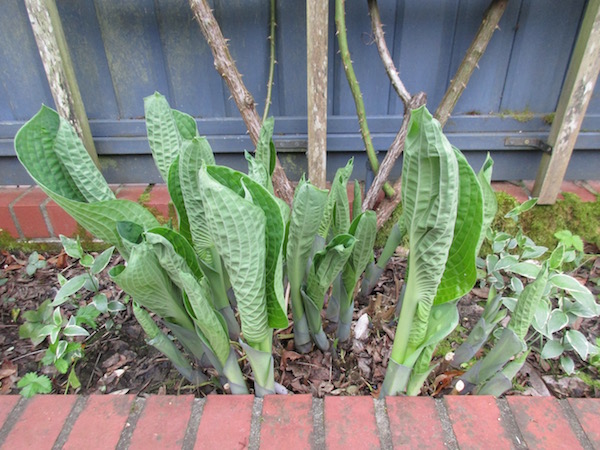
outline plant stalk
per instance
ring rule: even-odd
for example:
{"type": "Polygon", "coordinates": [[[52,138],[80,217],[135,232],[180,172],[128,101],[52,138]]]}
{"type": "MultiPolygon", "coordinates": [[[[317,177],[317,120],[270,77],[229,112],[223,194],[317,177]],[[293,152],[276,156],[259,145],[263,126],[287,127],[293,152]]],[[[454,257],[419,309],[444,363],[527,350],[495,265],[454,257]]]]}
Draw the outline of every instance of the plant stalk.
{"type": "MultiPolygon", "coordinates": [[[[255,101],[245,85],[234,61],[229,51],[227,43],[209,5],[207,0],[189,0],[191,8],[205,38],[213,54],[215,68],[225,81],[245,123],[254,146],[258,143],[260,135],[261,121],[256,110],[255,101]]],[[[283,168],[277,158],[273,176],[274,192],[290,206],[293,199],[293,188],[283,168]]]]}
{"type": "Polygon", "coordinates": [[[484,53],[498,24],[506,9],[509,0],[492,0],[485,13],[478,31],[447,90],[434,115],[434,116],[441,124],[443,128],[467,85],[481,57],[484,53]]]}
{"type": "MultiPolygon", "coordinates": [[[[364,103],[357,78],[354,71],[348,46],[346,29],[345,14],[345,0],[335,0],[335,20],[340,51],[341,56],[345,72],[354,100],[361,133],[370,164],[374,172],[377,173],[379,169],[379,164],[368,126],[364,103]]],[[[393,196],[395,192],[390,184],[386,182],[383,187],[385,194],[389,197],[393,196]]]]}
{"type": "Polygon", "coordinates": [[[275,56],[276,46],[275,38],[276,39],[275,31],[276,25],[276,0],[270,0],[270,37],[269,35],[270,47],[269,72],[267,87],[267,94],[265,102],[265,106],[262,119],[263,123],[267,119],[272,101],[272,90],[274,79],[275,56]]]}

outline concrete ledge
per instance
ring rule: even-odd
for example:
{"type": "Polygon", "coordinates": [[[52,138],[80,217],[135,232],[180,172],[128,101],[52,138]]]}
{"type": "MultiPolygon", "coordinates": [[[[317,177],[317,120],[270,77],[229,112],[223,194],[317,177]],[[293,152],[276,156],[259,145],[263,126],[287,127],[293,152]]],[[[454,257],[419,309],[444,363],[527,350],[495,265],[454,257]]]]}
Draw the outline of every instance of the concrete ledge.
{"type": "Polygon", "coordinates": [[[0,396],[0,448],[15,449],[85,448],[89,450],[112,448],[123,449],[219,449],[234,448],[265,449],[351,449],[434,448],[445,449],[512,448],[549,449],[553,448],[588,449],[600,448],[600,399],[580,399],[558,400],[552,397],[537,398],[516,396],[500,399],[488,396],[453,396],[442,399],[394,397],[380,400],[369,397],[327,397],[323,400],[306,395],[270,396],[260,399],[249,396],[210,396],[201,400],[190,396],[151,396],[147,398],[113,395],[84,397],[57,395],[47,395],[27,400],[12,396],[0,396]]]}

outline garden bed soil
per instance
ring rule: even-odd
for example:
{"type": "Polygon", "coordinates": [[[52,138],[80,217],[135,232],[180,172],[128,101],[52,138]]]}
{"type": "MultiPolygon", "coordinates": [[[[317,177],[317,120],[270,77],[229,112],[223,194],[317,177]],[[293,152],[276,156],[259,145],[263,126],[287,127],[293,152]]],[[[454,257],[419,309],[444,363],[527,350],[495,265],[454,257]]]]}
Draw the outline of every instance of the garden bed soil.
{"type": "MultiPolygon", "coordinates": [[[[327,395],[378,395],[385,373],[395,331],[394,314],[406,267],[406,258],[399,254],[393,258],[372,295],[355,307],[354,322],[363,314],[368,314],[370,321],[368,336],[362,340],[352,339],[342,344],[332,341],[330,352],[323,352],[316,349],[308,354],[299,354],[294,350],[291,326],[284,330],[277,330],[274,337],[275,380],[294,393],[306,393],[321,397],[327,395]]],[[[129,303],[126,310],[113,317],[115,326],[106,330],[108,316],[99,316],[97,328],[84,341],[85,357],[76,364],[76,371],[82,386],[77,392],[81,394],[110,393],[147,394],[169,394],[192,393],[199,396],[223,392],[224,388],[213,383],[200,387],[190,385],[172,366],[169,360],[145,342],[143,331],[134,318],[129,303]]],[[[0,294],[0,362],[0,394],[17,394],[17,381],[29,371],[47,374],[53,382],[53,392],[64,393],[67,385],[67,377],[58,373],[54,367],[42,367],[40,362],[47,347],[44,342],[35,348],[29,339],[19,339],[19,327],[23,322],[22,312],[36,309],[44,300],[53,298],[59,288],[57,274],[61,274],[69,279],[82,272],[82,266],[63,253],[44,253],[39,257],[46,261],[46,266],[37,270],[31,278],[25,271],[28,255],[18,251],[10,252],[2,250],[0,254],[0,294]]],[[[587,378],[589,384],[598,379],[597,369],[579,361],[577,369],[585,375],[565,377],[556,364],[540,361],[536,354],[531,354],[507,395],[554,395],[558,397],[600,397],[600,389],[585,383],[580,377],[587,378]]],[[[442,362],[445,354],[458,346],[478,319],[483,309],[481,305],[487,297],[487,289],[475,288],[459,302],[460,326],[438,348],[433,362],[441,362],[428,379],[422,391],[423,395],[438,396],[450,394],[453,379],[462,373],[448,367],[442,362]]],[[[573,274],[598,296],[599,288],[595,281],[600,277],[600,257],[573,274]]],[[[110,281],[105,270],[100,277],[100,290],[111,300],[126,300],[127,296],[110,281]]],[[[577,327],[588,337],[600,335],[600,320],[583,320],[577,327]]],[[[251,375],[248,361],[240,359],[244,373],[251,375]]],[[[62,306],[68,314],[76,308],[67,303],[62,306]]],[[[111,260],[111,266],[123,262],[118,255],[111,260]]],[[[91,299],[84,297],[78,300],[82,305],[91,299]]],[[[208,368],[207,374],[216,375],[208,368]]],[[[589,251],[598,254],[595,248],[589,251]]]]}

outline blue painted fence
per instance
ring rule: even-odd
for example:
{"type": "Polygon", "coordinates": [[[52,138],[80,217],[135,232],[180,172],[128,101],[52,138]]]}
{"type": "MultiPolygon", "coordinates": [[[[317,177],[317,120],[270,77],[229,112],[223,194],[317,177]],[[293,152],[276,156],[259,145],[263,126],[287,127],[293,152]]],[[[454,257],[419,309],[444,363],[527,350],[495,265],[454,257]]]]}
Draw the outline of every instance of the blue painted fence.
{"type": "MultiPolygon", "coordinates": [[[[222,163],[243,167],[242,150],[252,148],[244,126],[226,88],[212,65],[212,57],[186,0],[56,0],[104,173],[110,182],[157,182],[160,178],[151,161],[145,136],[143,98],[157,90],[167,96],[172,106],[195,116],[201,133],[206,135],[222,163]]],[[[464,151],[472,164],[478,168],[489,150],[496,162],[495,179],[534,179],[541,152],[531,149],[505,146],[506,137],[546,138],[549,130],[548,117],[555,109],[586,3],[582,0],[511,0],[502,21],[446,128],[450,141],[464,151]]],[[[379,0],[388,45],[409,91],[426,91],[430,110],[435,110],[478,27],[489,0],[379,0]]],[[[44,105],[53,102],[22,0],[0,0],[0,184],[26,184],[31,182],[14,157],[13,138],[18,128],[44,105]]],[[[294,178],[306,170],[306,43],[305,2],[297,0],[277,0],[277,58],[272,113],[276,118],[276,143],[283,163],[294,178]]],[[[391,88],[372,41],[366,0],[347,1],[348,40],[364,99],[375,146],[383,154],[401,125],[402,105],[391,88]]],[[[262,111],[264,104],[268,66],[268,0],[213,0],[214,11],[244,79],[262,111]]],[[[357,157],[355,177],[364,177],[365,160],[353,103],[337,50],[332,18],[329,44],[328,176],[351,156],[357,157]]],[[[600,88],[595,91],[566,177],[573,179],[599,178],[600,120],[600,88]]]]}

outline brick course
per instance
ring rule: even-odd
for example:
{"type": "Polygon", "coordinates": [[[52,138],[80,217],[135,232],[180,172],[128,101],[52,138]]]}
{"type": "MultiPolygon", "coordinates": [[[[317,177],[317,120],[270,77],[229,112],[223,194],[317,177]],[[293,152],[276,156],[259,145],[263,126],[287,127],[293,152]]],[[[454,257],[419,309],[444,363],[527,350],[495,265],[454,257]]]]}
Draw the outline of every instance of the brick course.
{"type": "Polygon", "coordinates": [[[329,449],[394,448],[545,448],[600,448],[600,399],[581,399],[559,400],[549,397],[507,397],[507,401],[485,396],[446,397],[442,400],[425,397],[413,398],[399,397],[376,400],[370,397],[326,397],[325,401],[305,395],[271,396],[259,400],[251,396],[223,396],[212,395],[205,399],[195,399],[191,396],[152,396],[147,399],[113,395],[82,397],[58,395],[40,396],[27,400],[14,396],[0,396],[0,449],[17,449],[84,448],[88,450],[107,448],[196,448],[226,449],[231,448],[325,448],[329,449]],[[324,442],[317,428],[325,429],[324,442]],[[198,411],[199,418],[194,420],[194,410],[198,411]]]}

